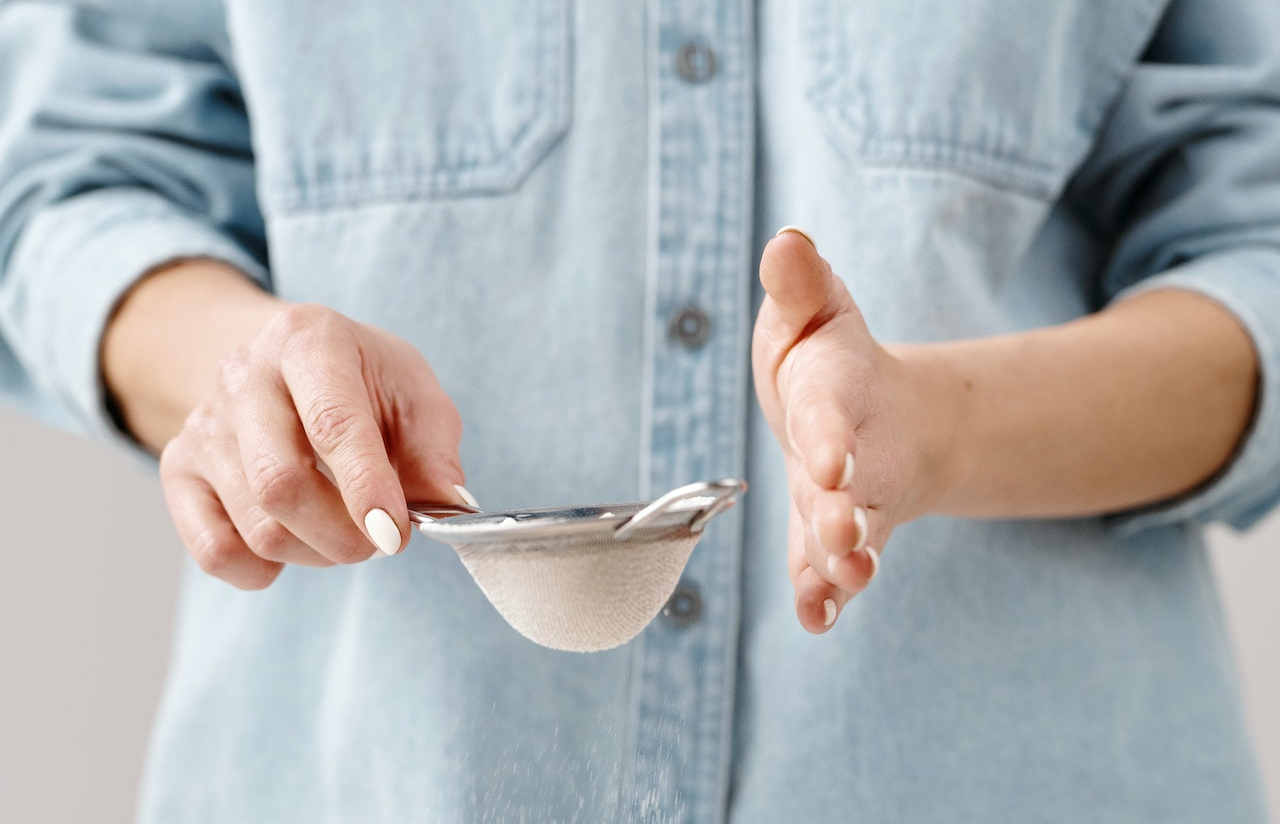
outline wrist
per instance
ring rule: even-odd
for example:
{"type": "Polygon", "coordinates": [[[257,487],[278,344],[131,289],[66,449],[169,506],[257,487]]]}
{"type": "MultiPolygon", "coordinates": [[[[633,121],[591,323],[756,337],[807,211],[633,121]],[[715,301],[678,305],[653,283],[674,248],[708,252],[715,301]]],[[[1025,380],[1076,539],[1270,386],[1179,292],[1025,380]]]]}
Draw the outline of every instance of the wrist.
{"type": "Polygon", "coordinates": [[[218,260],[188,259],[161,267],[141,278],[120,300],[104,331],[100,349],[100,369],[108,398],[119,423],[142,445],[157,453],[180,428],[191,410],[214,390],[218,363],[229,352],[251,339],[281,307],[283,302],[261,289],[242,272],[218,260]]]}
{"type": "Polygon", "coordinates": [[[899,521],[904,522],[929,514],[951,511],[957,490],[962,488],[967,458],[965,451],[964,422],[969,413],[969,397],[972,384],[960,372],[940,344],[897,344],[885,346],[886,364],[884,372],[900,450],[901,472],[905,481],[899,521]]]}

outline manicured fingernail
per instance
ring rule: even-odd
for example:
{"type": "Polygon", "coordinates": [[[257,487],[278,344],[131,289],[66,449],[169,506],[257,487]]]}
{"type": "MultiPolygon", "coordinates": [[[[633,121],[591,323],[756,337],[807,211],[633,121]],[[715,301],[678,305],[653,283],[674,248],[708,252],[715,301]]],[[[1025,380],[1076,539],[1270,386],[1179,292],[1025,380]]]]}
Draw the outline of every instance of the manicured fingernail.
{"type": "Polygon", "coordinates": [[[879,553],[875,548],[868,546],[862,550],[870,557],[871,563],[871,571],[867,578],[868,585],[874,579],[879,569],[879,553]]]}
{"type": "Polygon", "coordinates": [[[376,508],[369,511],[364,520],[365,527],[369,537],[382,554],[390,556],[395,554],[400,550],[401,542],[401,536],[397,526],[389,514],[382,509],[376,508]]]}
{"type": "Polygon", "coordinates": [[[853,481],[855,466],[853,457],[851,453],[846,453],[842,472],[836,488],[842,490],[848,487],[853,481]]]}
{"type": "Polygon", "coordinates": [[[868,535],[868,525],[867,514],[864,508],[860,506],[855,506],[853,514],[853,519],[857,531],[853,551],[861,550],[865,545],[868,535]]]}
{"type": "Polygon", "coordinates": [[[824,626],[829,627],[833,625],[837,616],[837,606],[833,599],[825,599],[823,603],[824,613],[824,626]]]}
{"type": "Polygon", "coordinates": [[[478,509],[480,508],[478,503],[474,496],[463,486],[456,484],[455,483],[454,488],[457,493],[464,503],[474,508],[478,509]]]}
{"type": "Polygon", "coordinates": [[[799,235],[804,238],[816,249],[816,243],[808,233],[799,227],[792,225],[787,225],[778,230],[774,237],[780,236],[785,233],[793,233],[799,235]]]}

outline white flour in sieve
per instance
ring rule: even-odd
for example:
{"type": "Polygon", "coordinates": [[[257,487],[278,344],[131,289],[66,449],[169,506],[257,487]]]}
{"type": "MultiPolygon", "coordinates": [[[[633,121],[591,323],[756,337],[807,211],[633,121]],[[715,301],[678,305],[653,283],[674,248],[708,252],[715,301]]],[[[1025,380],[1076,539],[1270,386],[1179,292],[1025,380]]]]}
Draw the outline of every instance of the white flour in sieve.
{"type": "Polygon", "coordinates": [[[684,485],[651,502],[627,504],[485,513],[472,510],[459,516],[456,507],[425,504],[409,508],[422,533],[452,546],[485,596],[512,627],[535,643],[559,650],[585,652],[615,648],[636,636],[656,616],[673,592],[706,522],[733,504],[735,496],[747,491],[745,482],[733,478],[684,485]]]}
{"type": "Polygon", "coordinates": [[[456,551],[481,590],[510,625],[530,640],[553,649],[582,652],[598,651],[616,647],[634,638],[659,612],[673,592],[700,534],[684,532],[662,540],[617,542],[610,538],[569,544],[543,539],[509,543],[499,553],[487,544],[455,545],[456,551]]]}

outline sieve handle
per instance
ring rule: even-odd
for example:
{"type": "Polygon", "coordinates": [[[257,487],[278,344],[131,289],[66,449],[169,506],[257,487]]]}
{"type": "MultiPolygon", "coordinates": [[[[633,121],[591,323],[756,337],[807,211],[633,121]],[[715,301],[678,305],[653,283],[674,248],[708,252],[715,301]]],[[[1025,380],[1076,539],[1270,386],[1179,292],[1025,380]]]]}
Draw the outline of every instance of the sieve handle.
{"type": "Polygon", "coordinates": [[[411,523],[419,525],[440,519],[460,515],[479,514],[480,509],[468,505],[440,503],[409,503],[408,508],[408,513],[411,523]]]}
{"type": "Polygon", "coordinates": [[[680,503],[697,498],[712,497],[711,501],[696,510],[688,526],[691,532],[699,533],[709,520],[733,504],[735,496],[746,491],[746,482],[736,479],[724,479],[716,481],[696,482],[670,491],[647,505],[615,530],[614,537],[620,539],[649,523],[680,503]]]}

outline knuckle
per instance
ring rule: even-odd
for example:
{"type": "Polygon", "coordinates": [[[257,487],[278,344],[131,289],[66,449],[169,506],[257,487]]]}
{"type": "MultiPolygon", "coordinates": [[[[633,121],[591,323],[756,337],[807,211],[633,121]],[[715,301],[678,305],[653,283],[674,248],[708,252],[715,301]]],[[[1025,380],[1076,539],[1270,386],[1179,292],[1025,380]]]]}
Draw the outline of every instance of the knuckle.
{"type": "Polygon", "coordinates": [[[202,445],[207,444],[219,435],[220,419],[214,405],[207,401],[199,404],[190,412],[184,421],[182,429],[166,446],[162,453],[169,453],[169,462],[176,465],[191,458],[194,438],[197,453],[202,445]]]}
{"type": "Polygon", "coordinates": [[[212,444],[220,442],[222,435],[220,421],[213,407],[207,403],[202,403],[193,409],[184,421],[182,429],[163,446],[158,457],[158,473],[163,483],[169,483],[185,475],[198,474],[208,458],[212,444]]]}
{"type": "Polygon", "coordinates": [[[243,392],[249,383],[250,377],[250,366],[244,350],[238,349],[225,357],[218,363],[216,379],[219,390],[226,395],[234,396],[243,392]]]}
{"type": "Polygon", "coordinates": [[[311,403],[304,414],[304,426],[314,446],[323,454],[330,454],[352,439],[360,425],[359,415],[341,398],[330,396],[321,396],[311,403]]]}
{"type": "Polygon", "coordinates": [[[295,304],[285,308],[278,313],[273,322],[271,332],[275,342],[287,351],[292,351],[299,347],[305,348],[318,339],[325,339],[335,336],[348,325],[345,318],[337,312],[327,307],[317,304],[295,304]]]}
{"type": "Polygon", "coordinates": [[[273,458],[269,458],[260,461],[251,468],[247,478],[251,494],[266,512],[276,512],[289,510],[299,501],[308,473],[308,468],[296,465],[290,465],[273,458]]]}
{"type": "Polygon", "coordinates": [[[287,340],[307,333],[314,325],[318,307],[312,304],[292,304],[282,309],[275,317],[271,325],[271,331],[283,339],[287,340]]]}
{"type": "Polygon", "coordinates": [[[236,550],[233,540],[227,535],[218,530],[206,528],[193,537],[188,547],[189,553],[202,571],[216,578],[227,579],[229,572],[234,565],[236,550]]]}
{"type": "Polygon", "coordinates": [[[188,552],[200,569],[205,573],[243,590],[260,590],[269,586],[277,577],[281,567],[277,564],[261,561],[245,564],[244,548],[238,536],[226,530],[209,527],[200,531],[188,544],[188,552]]]}
{"type": "MultiPolygon", "coordinates": [[[[370,457],[362,456],[357,460],[353,461],[342,477],[341,486],[341,493],[344,499],[350,502],[362,502],[376,497],[377,490],[382,486],[381,474],[375,467],[375,461],[370,457]]],[[[363,511],[365,507],[357,507],[363,511]]]]}
{"type": "Polygon", "coordinates": [[[247,544],[257,556],[270,561],[283,562],[288,559],[289,553],[296,539],[278,522],[268,517],[262,517],[251,526],[244,537],[247,544]]]}
{"type": "Polygon", "coordinates": [[[157,470],[162,486],[169,486],[182,472],[182,464],[180,435],[170,440],[162,449],[158,458],[157,470]]]}

